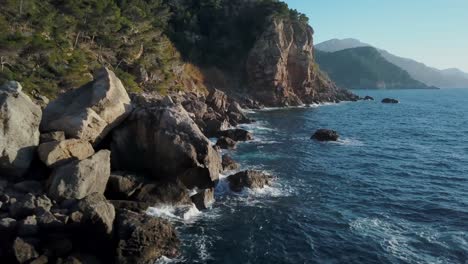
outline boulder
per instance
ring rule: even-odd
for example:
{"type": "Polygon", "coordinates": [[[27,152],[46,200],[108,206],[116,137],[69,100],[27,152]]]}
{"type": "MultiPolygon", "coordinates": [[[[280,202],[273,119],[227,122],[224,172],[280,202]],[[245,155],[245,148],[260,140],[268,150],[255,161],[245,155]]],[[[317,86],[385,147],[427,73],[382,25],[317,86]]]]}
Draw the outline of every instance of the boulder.
{"type": "Polygon", "coordinates": [[[116,237],[118,242],[117,246],[116,263],[124,264],[137,263],[148,264],[153,263],[162,256],[171,257],[175,257],[179,254],[180,242],[173,227],[168,221],[146,215],[147,214],[140,214],[126,210],[122,210],[118,214],[116,221],[116,237]]]}
{"type": "Polygon", "coordinates": [[[79,211],[83,213],[83,217],[80,221],[91,229],[89,230],[99,235],[111,235],[113,230],[113,224],[115,217],[115,210],[113,205],[107,201],[103,194],[95,193],[89,195],[85,198],[79,201],[77,206],[79,211]]]}
{"type": "Polygon", "coordinates": [[[209,189],[205,189],[192,196],[191,197],[192,202],[194,203],[198,210],[204,210],[210,208],[210,207],[214,202],[214,190],[215,189],[211,188],[209,189]]]}
{"type": "Polygon", "coordinates": [[[228,130],[220,131],[218,133],[218,137],[226,137],[231,139],[235,141],[246,141],[253,140],[253,135],[249,132],[243,129],[232,129],[228,130]]]}
{"type": "Polygon", "coordinates": [[[105,190],[110,174],[110,151],[106,150],[101,150],[89,158],[82,161],[74,161],[55,169],[52,174],[49,190],[49,196],[58,201],[69,199],[81,199],[92,193],[98,193],[103,194],[105,190]]]}
{"type": "Polygon", "coordinates": [[[186,205],[191,203],[189,192],[187,188],[180,182],[157,182],[159,183],[146,184],[134,195],[133,200],[141,202],[149,203],[153,206],[162,205],[186,205]]]}
{"type": "Polygon", "coordinates": [[[23,176],[30,166],[35,154],[36,148],[39,143],[39,125],[41,121],[42,113],[40,107],[33,103],[29,97],[21,91],[23,87],[17,82],[9,82],[0,87],[0,175],[14,177],[23,176]]]}
{"type": "Polygon", "coordinates": [[[68,139],[70,140],[58,141],[54,141],[41,144],[38,149],[39,156],[42,162],[44,162],[47,166],[52,167],[57,167],[65,164],[71,161],[78,160],[83,160],[93,155],[94,154],[94,150],[92,146],[88,141],[76,139],[68,139]]]}
{"type": "Polygon", "coordinates": [[[215,112],[222,113],[227,112],[229,104],[228,103],[228,99],[227,95],[223,92],[217,89],[214,89],[214,90],[210,92],[209,96],[207,97],[206,102],[215,112]]]}
{"type": "Polygon", "coordinates": [[[130,171],[151,175],[156,179],[180,180],[190,189],[195,187],[204,188],[213,187],[219,176],[221,161],[219,154],[204,135],[182,106],[178,105],[162,105],[156,101],[148,101],[134,111],[121,126],[114,130],[111,147],[113,170],[130,171]]]}
{"type": "Polygon", "coordinates": [[[18,237],[14,240],[13,247],[13,252],[15,256],[17,261],[20,263],[25,263],[38,257],[39,257],[39,255],[36,250],[34,246],[30,243],[22,238],[18,237]]]}
{"type": "Polygon", "coordinates": [[[222,163],[223,171],[228,171],[235,170],[239,169],[240,165],[233,160],[229,155],[226,154],[222,156],[222,163]]]}
{"type": "Polygon", "coordinates": [[[389,98],[386,98],[382,100],[382,103],[391,104],[398,104],[399,102],[398,100],[389,98]]]}
{"type": "Polygon", "coordinates": [[[374,98],[370,96],[365,96],[363,99],[363,100],[368,101],[374,101],[374,98]]]}
{"type": "Polygon", "coordinates": [[[270,185],[272,177],[260,171],[248,170],[247,171],[243,171],[230,176],[227,178],[229,183],[230,188],[235,192],[241,192],[244,187],[252,189],[259,188],[263,188],[266,186],[270,185]]]}
{"type": "Polygon", "coordinates": [[[237,142],[231,139],[232,138],[224,137],[220,137],[217,141],[216,146],[221,148],[222,149],[235,149],[236,147],[237,142]]]}
{"type": "Polygon", "coordinates": [[[337,141],[339,137],[339,135],[336,131],[327,129],[319,129],[312,135],[312,139],[315,139],[319,141],[337,141]]]}
{"type": "Polygon", "coordinates": [[[88,141],[95,145],[101,141],[106,136],[109,131],[115,127],[129,115],[132,109],[129,96],[121,82],[111,70],[104,68],[97,72],[94,81],[80,88],[73,90],[61,95],[44,109],[44,115],[40,126],[42,132],[59,131],[64,131],[67,137],[80,139],[88,141]]]}
{"type": "Polygon", "coordinates": [[[65,132],[61,131],[53,131],[55,132],[44,133],[40,135],[40,142],[41,144],[44,143],[56,141],[62,141],[66,139],[65,136],[65,132]]]}
{"type": "Polygon", "coordinates": [[[112,199],[128,199],[139,189],[143,186],[143,179],[135,175],[121,172],[111,173],[109,180],[107,184],[106,191],[105,193],[107,198],[112,199]]]}

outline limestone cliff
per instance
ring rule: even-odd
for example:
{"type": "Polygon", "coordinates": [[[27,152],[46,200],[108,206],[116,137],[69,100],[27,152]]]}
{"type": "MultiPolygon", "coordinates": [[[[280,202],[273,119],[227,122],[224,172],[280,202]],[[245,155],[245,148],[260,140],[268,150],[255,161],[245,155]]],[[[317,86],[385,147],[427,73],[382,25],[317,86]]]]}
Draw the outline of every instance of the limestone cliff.
{"type": "Polygon", "coordinates": [[[355,96],[348,92],[337,88],[334,83],[319,70],[315,63],[313,53],[313,29],[307,24],[300,21],[277,18],[273,18],[262,35],[258,38],[247,59],[246,67],[248,83],[250,87],[249,91],[255,99],[266,105],[273,106],[299,105],[317,102],[325,102],[345,100],[354,100],[355,96]]]}

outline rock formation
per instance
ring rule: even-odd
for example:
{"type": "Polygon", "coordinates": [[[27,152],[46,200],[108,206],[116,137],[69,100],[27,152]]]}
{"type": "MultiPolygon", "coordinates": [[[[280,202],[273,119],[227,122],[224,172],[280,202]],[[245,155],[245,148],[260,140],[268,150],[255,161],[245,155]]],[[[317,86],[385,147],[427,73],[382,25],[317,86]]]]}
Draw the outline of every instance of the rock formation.
{"type": "Polygon", "coordinates": [[[78,89],[63,94],[49,104],[44,110],[44,115],[41,124],[41,132],[61,131],[65,131],[66,136],[70,138],[76,138],[89,141],[94,145],[104,138],[107,133],[121,122],[130,113],[132,109],[128,95],[120,80],[116,77],[114,73],[106,68],[102,68],[96,75],[94,81],[78,89]]]}
{"type": "Polygon", "coordinates": [[[266,105],[271,106],[280,106],[309,104],[315,102],[349,100],[355,100],[357,97],[350,93],[340,90],[323,74],[318,69],[315,63],[313,53],[313,29],[305,23],[288,19],[272,18],[271,22],[265,31],[256,42],[248,57],[246,68],[250,89],[254,97],[266,105]]]}
{"type": "MultiPolygon", "coordinates": [[[[166,104],[160,101],[148,100],[141,105],[137,107],[124,123],[113,132],[112,143],[112,167],[117,170],[139,172],[152,175],[156,179],[179,179],[189,188],[197,187],[202,189],[213,187],[219,176],[221,169],[221,160],[220,156],[182,106],[170,103],[166,104]]],[[[145,100],[140,98],[140,102],[145,100]]]]}
{"type": "Polygon", "coordinates": [[[39,143],[39,125],[41,121],[42,112],[39,106],[33,103],[29,97],[22,92],[22,88],[20,84],[16,82],[9,82],[0,87],[0,175],[17,177],[24,175],[29,168],[35,154],[36,148],[39,143]]]}
{"type": "Polygon", "coordinates": [[[248,188],[252,189],[259,188],[263,188],[271,184],[272,177],[269,175],[259,171],[247,170],[248,171],[243,171],[235,174],[228,177],[229,187],[235,192],[241,192],[243,188],[248,188]]]}
{"type": "Polygon", "coordinates": [[[339,137],[339,135],[336,131],[327,129],[319,129],[313,134],[311,138],[320,141],[337,141],[339,137]]]}

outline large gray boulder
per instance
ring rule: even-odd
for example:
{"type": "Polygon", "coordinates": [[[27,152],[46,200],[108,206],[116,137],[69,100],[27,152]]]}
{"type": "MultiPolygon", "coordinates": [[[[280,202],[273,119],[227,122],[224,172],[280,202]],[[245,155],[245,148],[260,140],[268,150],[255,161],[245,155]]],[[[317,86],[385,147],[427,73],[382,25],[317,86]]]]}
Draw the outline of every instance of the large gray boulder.
{"type": "Polygon", "coordinates": [[[42,113],[41,108],[32,102],[30,98],[21,91],[23,87],[17,82],[9,82],[0,87],[0,175],[16,177],[21,176],[26,172],[30,165],[35,153],[36,148],[39,143],[39,125],[41,121],[42,113]]]}
{"type": "Polygon", "coordinates": [[[64,131],[67,137],[81,139],[89,141],[93,144],[97,144],[108,132],[126,118],[132,109],[129,96],[121,82],[112,71],[106,68],[102,68],[96,75],[94,81],[82,87],[63,94],[49,104],[44,110],[44,114],[41,126],[41,132],[58,131],[64,131]]]}
{"type": "Polygon", "coordinates": [[[91,157],[82,161],[74,161],[63,166],[57,168],[52,172],[51,181],[49,189],[49,196],[58,201],[69,199],[81,199],[93,193],[103,194],[105,190],[110,174],[110,151],[106,150],[101,150],[91,157]]]}
{"type": "Polygon", "coordinates": [[[94,154],[94,150],[92,146],[88,141],[76,139],[68,139],[70,140],[58,141],[54,141],[41,144],[38,149],[39,157],[47,166],[52,167],[56,167],[64,164],[70,161],[77,160],[82,160],[88,158],[94,154]]]}
{"type": "Polygon", "coordinates": [[[113,205],[107,201],[103,194],[94,193],[79,201],[78,205],[78,210],[83,213],[82,223],[90,225],[97,233],[111,235],[113,230],[113,224],[115,217],[115,209],[113,205]]]}
{"type": "Polygon", "coordinates": [[[227,178],[230,187],[232,191],[237,192],[241,192],[244,187],[252,189],[260,189],[270,185],[273,177],[260,171],[250,170],[246,170],[248,171],[243,171],[230,176],[227,178]]]}
{"type": "MultiPolygon", "coordinates": [[[[203,134],[184,108],[180,105],[172,104],[168,102],[154,101],[149,101],[140,105],[127,119],[123,124],[113,131],[113,138],[111,146],[112,154],[112,164],[114,169],[124,171],[132,171],[150,174],[157,179],[179,179],[189,188],[199,187],[203,189],[213,187],[218,179],[221,168],[221,161],[219,153],[215,150],[208,139],[203,134]]],[[[140,97],[139,102],[143,101],[140,97]]]]}

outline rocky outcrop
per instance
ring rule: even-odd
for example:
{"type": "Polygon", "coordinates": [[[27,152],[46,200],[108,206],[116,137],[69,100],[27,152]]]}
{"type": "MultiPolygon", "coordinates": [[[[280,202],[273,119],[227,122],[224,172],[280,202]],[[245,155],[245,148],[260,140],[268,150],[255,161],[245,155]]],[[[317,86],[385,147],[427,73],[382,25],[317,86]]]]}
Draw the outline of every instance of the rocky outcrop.
{"type": "Polygon", "coordinates": [[[230,129],[228,130],[219,131],[217,134],[218,137],[224,137],[229,138],[235,141],[246,141],[253,140],[253,134],[243,129],[230,129]]]}
{"type": "Polygon", "coordinates": [[[146,100],[141,98],[137,100],[140,104],[120,127],[114,130],[111,144],[113,168],[117,170],[139,172],[150,175],[158,180],[165,179],[172,181],[177,178],[189,188],[208,188],[213,187],[219,176],[221,169],[221,157],[181,105],[150,99],[146,100]]]}
{"type": "Polygon", "coordinates": [[[235,170],[239,169],[240,165],[237,163],[235,161],[232,157],[226,154],[222,156],[222,163],[223,171],[228,171],[235,170]]]}
{"type": "Polygon", "coordinates": [[[399,102],[398,100],[390,98],[386,98],[382,100],[382,103],[391,104],[398,104],[399,102]]]}
{"type": "Polygon", "coordinates": [[[236,147],[237,142],[233,140],[230,138],[224,137],[220,137],[217,141],[216,146],[222,149],[235,149],[236,147]]]}
{"type": "Polygon", "coordinates": [[[313,48],[313,29],[306,23],[296,20],[273,18],[264,32],[259,38],[248,56],[246,68],[250,90],[255,99],[268,106],[282,106],[308,104],[316,102],[347,100],[356,100],[357,97],[348,92],[340,90],[319,70],[314,61],[313,48]]]}
{"type": "Polygon", "coordinates": [[[259,171],[249,170],[247,171],[243,171],[230,176],[227,178],[229,183],[230,188],[235,192],[241,192],[243,188],[258,189],[263,188],[271,184],[272,177],[269,175],[259,171]]]}
{"type": "Polygon", "coordinates": [[[338,132],[333,130],[327,129],[319,129],[313,134],[311,138],[320,141],[337,141],[339,137],[339,136],[338,132]]]}
{"type": "Polygon", "coordinates": [[[154,261],[162,256],[171,257],[177,256],[179,252],[180,242],[176,235],[174,228],[167,221],[142,214],[138,214],[127,210],[123,210],[118,213],[116,221],[117,252],[115,262],[123,264],[130,263],[140,263],[145,264],[154,263],[154,261]]]}
{"type": "Polygon", "coordinates": [[[59,167],[54,170],[51,176],[51,181],[49,189],[49,195],[53,198],[59,201],[70,199],[81,199],[92,193],[96,193],[103,194],[105,190],[110,174],[110,151],[105,150],[101,150],[91,157],[82,161],[75,161],[59,167]]]}
{"type": "Polygon", "coordinates": [[[76,139],[68,139],[70,140],[58,141],[54,141],[41,144],[38,149],[39,156],[42,162],[44,162],[47,166],[52,167],[56,167],[64,164],[71,161],[76,160],[82,160],[88,158],[94,154],[94,150],[90,143],[87,141],[76,139]]]}
{"type": "Polygon", "coordinates": [[[23,93],[21,85],[17,82],[9,82],[0,87],[0,174],[4,176],[11,176],[16,177],[24,175],[30,166],[34,156],[36,148],[39,143],[39,126],[42,114],[40,107],[33,103],[29,97],[23,93]]]}
{"type": "Polygon", "coordinates": [[[215,189],[211,188],[210,189],[206,189],[199,192],[191,197],[192,202],[194,203],[198,210],[204,210],[209,208],[214,202],[214,190],[215,189]]]}
{"type": "Polygon", "coordinates": [[[102,68],[96,75],[94,81],[82,87],[63,94],[49,104],[44,110],[44,115],[41,124],[41,131],[45,132],[56,131],[64,131],[67,137],[80,139],[89,141],[94,145],[100,142],[109,131],[120,123],[131,111],[130,99],[120,80],[116,77],[114,73],[106,68],[102,68]]]}
{"type": "Polygon", "coordinates": [[[363,100],[368,101],[374,101],[374,98],[371,96],[365,96],[363,99],[363,100]]]}
{"type": "Polygon", "coordinates": [[[83,213],[82,223],[89,226],[93,229],[93,233],[111,235],[113,230],[113,224],[115,216],[115,211],[114,206],[107,201],[103,194],[93,193],[82,200],[80,200],[77,206],[79,211],[83,213]]]}

